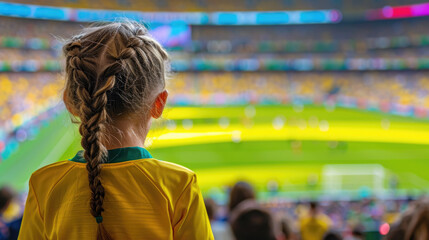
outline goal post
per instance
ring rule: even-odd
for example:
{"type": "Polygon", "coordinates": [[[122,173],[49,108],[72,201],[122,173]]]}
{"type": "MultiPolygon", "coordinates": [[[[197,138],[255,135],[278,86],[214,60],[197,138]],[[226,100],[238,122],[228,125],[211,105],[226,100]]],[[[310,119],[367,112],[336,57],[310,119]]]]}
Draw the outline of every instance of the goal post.
{"type": "Polygon", "coordinates": [[[385,189],[384,185],[386,173],[384,167],[379,164],[330,164],[324,166],[322,172],[323,180],[322,178],[323,187],[324,191],[330,193],[345,191],[359,190],[363,188],[368,188],[372,190],[376,193],[382,193],[385,189]]]}

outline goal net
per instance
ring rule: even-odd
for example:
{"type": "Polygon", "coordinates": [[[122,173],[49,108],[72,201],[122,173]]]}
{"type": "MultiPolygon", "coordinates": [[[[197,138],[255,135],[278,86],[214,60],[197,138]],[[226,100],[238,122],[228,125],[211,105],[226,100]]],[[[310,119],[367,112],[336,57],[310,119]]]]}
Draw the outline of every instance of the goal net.
{"type": "Polygon", "coordinates": [[[384,167],[378,164],[333,164],[331,165],[325,165],[323,169],[322,175],[323,187],[325,192],[330,192],[353,191],[365,189],[370,189],[376,193],[380,193],[384,190],[385,176],[386,175],[384,167]]]}

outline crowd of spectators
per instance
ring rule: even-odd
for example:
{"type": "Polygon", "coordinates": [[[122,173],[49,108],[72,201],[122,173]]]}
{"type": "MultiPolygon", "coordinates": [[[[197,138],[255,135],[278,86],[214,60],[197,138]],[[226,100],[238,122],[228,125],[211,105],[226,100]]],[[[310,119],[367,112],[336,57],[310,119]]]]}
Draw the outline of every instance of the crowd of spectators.
{"type": "MultiPolygon", "coordinates": [[[[429,20],[424,18],[393,20],[388,23],[384,22],[364,22],[316,25],[282,26],[201,26],[195,25],[191,27],[192,33],[192,40],[187,43],[173,47],[170,49],[183,54],[177,56],[183,58],[190,57],[185,53],[191,53],[190,58],[213,58],[220,57],[224,59],[262,58],[293,59],[317,57],[323,56],[332,58],[345,57],[373,58],[412,57],[421,57],[427,56],[429,41],[429,33],[424,26],[428,25],[429,20]],[[258,56],[263,53],[272,53],[268,56],[264,55],[258,56]],[[217,56],[210,55],[223,53],[217,56]]],[[[64,22],[40,20],[33,20],[1,17],[0,26],[0,47],[59,50],[62,39],[66,39],[80,31],[85,24],[73,22],[64,22]]],[[[20,52],[25,57],[29,52],[20,52]]],[[[59,53],[51,53],[55,58],[59,53]]]]}
{"type": "Polygon", "coordinates": [[[213,105],[257,103],[261,104],[310,103],[324,103],[363,108],[378,108],[384,111],[392,111],[396,110],[400,113],[407,114],[411,113],[421,114],[419,108],[429,108],[429,94],[428,76],[423,73],[406,72],[402,73],[392,72],[377,72],[355,73],[340,72],[334,73],[234,73],[177,73],[169,83],[172,94],[170,104],[187,105],[200,105],[209,104],[213,105]]]}
{"type": "Polygon", "coordinates": [[[16,18],[1,17],[0,26],[1,32],[1,36],[16,37],[27,39],[36,38],[61,41],[61,38],[65,38],[70,37],[78,32],[82,28],[82,24],[78,23],[70,22],[52,21],[32,19],[16,18]]]}
{"type": "Polygon", "coordinates": [[[298,201],[260,200],[250,184],[246,182],[238,182],[229,190],[229,202],[225,205],[219,205],[211,198],[205,198],[206,208],[210,219],[215,239],[228,240],[296,240],[300,239],[305,240],[373,240],[383,239],[387,240],[406,239],[427,239],[429,219],[427,217],[429,202],[425,197],[417,199],[410,198],[400,199],[371,199],[349,200],[298,201]]]}
{"type": "Polygon", "coordinates": [[[408,19],[374,22],[362,21],[341,23],[337,24],[307,25],[273,26],[195,26],[193,28],[193,38],[196,40],[246,40],[265,41],[286,40],[293,41],[306,40],[310,41],[325,40],[355,40],[383,37],[389,38],[394,37],[406,36],[410,37],[427,34],[427,30],[424,27],[428,20],[427,18],[417,18],[413,19],[408,19]],[[237,28],[241,29],[237,33],[237,28]],[[255,38],[248,38],[252,36],[255,38]]]}
{"type": "Polygon", "coordinates": [[[59,97],[63,84],[61,78],[55,73],[34,73],[30,74],[21,73],[19,74],[0,74],[0,85],[2,86],[0,89],[0,129],[7,132],[12,130],[39,113],[56,104],[59,104],[59,97]]]}
{"type": "MultiPolygon", "coordinates": [[[[417,19],[393,20],[388,23],[384,22],[363,22],[319,25],[281,26],[192,26],[192,40],[169,48],[172,58],[172,69],[177,72],[198,71],[331,71],[406,70],[420,70],[429,69],[429,60],[426,56],[429,51],[429,32],[423,27],[429,24],[427,18],[415,18],[417,19]]],[[[26,72],[47,71],[56,72],[60,71],[61,47],[62,39],[66,39],[75,34],[82,28],[83,23],[24,19],[1,17],[0,26],[0,72],[26,72]]]]}

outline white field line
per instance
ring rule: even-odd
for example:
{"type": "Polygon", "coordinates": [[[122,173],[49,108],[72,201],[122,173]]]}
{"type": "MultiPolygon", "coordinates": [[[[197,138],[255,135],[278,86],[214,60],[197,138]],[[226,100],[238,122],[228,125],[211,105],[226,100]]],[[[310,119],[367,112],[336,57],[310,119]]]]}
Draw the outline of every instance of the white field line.
{"type": "Polygon", "coordinates": [[[59,157],[64,154],[68,147],[72,144],[75,137],[75,132],[71,130],[67,130],[58,142],[44,159],[38,167],[37,169],[52,163],[58,160],[59,157]]]}
{"type": "Polygon", "coordinates": [[[422,178],[411,172],[405,172],[407,173],[403,173],[411,183],[412,183],[420,188],[425,189],[429,189],[429,181],[426,180],[422,178]]]}

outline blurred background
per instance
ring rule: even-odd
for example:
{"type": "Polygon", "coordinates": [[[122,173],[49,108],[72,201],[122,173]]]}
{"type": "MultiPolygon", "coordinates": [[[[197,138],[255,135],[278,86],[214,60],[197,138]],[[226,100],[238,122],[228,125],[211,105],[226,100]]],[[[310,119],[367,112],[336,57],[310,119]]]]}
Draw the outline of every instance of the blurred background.
{"type": "Polygon", "coordinates": [[[380,239],[398,214],[414,199],[425,194],[429,188],[429,71],[429,2],[416,0],[183,0],[179,2],[163,0],[32,0],[16,0],[12,2],[0,2],[0,186],[9,185],[22,199],[9,207],[6,216],[12,216],[21,212],[30,174],[44,165],[72,158],[80,148],[80,137],[61,102],[63,59],[61,53],[62,40],[68,38],[93,21],[111,21],[126,17],[146,24],[153,36],[167,48],[171,56],[173,73],[167,87],[170,93],[169,104],[162,119],[155,122],[146,147],[155,158],[177,163],[196,171],[204,196],[212,198],[221,207],[227,205],[230,186],[241,180],[253,184],[261,204],[278,212],[288,212],[293,220],[299,217],[298,205],[316,199],[341,232],[347,234],[358,221],[370,239],[380,239]]]}

